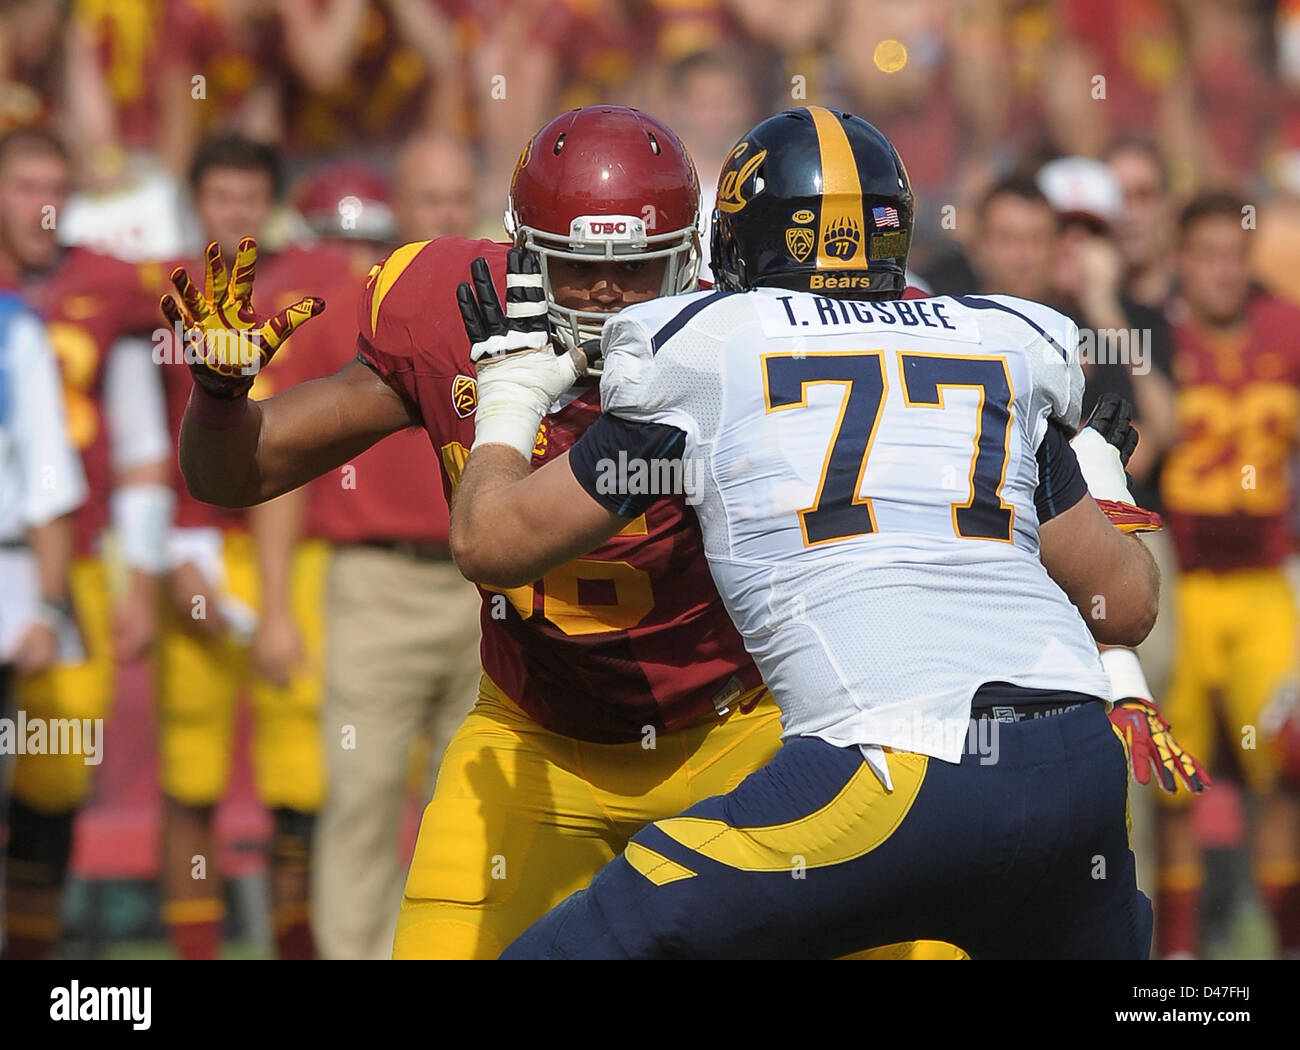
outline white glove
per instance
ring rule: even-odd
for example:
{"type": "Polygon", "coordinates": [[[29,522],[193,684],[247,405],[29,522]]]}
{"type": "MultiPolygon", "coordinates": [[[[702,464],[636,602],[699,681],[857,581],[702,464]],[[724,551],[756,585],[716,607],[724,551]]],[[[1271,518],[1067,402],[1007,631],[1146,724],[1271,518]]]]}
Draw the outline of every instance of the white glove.
{"type": "Polygon", "coordinates": [[[1120,450],[1095,429],[1085,426],[1070,442],[1078,460],[1081,472],[1091,495],[1096,499],[1134,504],[1134,500],[1130,492],[1120,450]]]}
{"type": "Polygon", "coordinates": [[[458,285],[457,297],[477,374],[476,436],[473,448],[492,443],[508,444],[530,460],[541,420],[555,400],[568,389],[585,369],[585,358],[575,350],[556,357],[551,344],[540,264],[532,252],[517,247],[508,252],[506,276],[507,303],[504,314],[486,260],[478,257],[471,264],[471,281],[458,285]]]}
{"type": "Polygon", "coordinates": [[[584,370],[585,360],[576,349],[556,357],[548,343],[543,349],[522,351],[496,358],[485,358],[476,364],[477,384],[476,436],[472,448],[494,443],[506,444],[516,449],[527,459],[531,459],[541,421],[556,399],[571,387],[584,370]]]}

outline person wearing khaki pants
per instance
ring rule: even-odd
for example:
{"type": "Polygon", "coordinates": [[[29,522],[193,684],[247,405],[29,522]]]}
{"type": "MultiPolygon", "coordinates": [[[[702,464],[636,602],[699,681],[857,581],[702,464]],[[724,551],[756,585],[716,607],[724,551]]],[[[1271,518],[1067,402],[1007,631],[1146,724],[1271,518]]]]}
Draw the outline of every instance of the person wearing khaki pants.
{"type": "MultiPolygon", "coordinates": [[[[274,502],[297,501],[306,532],[329,540],[334,551],[326,592],[325,684],[319,725],[328,786],[313,838],[310,869],[312,930],[320,958],[389,958],[405,875],[405,858],[399,856],[399,829],[413,746],[423,736],[429,743],[422,802],[430,797],[443,750],[478,696],[480,594],[455,568],[448,545],[448,514],[437,455],[422,430],[409,429],[393,434],[344,465],[274,502]]],[[[348,309],[324,313],[261,378],[273,375],[281,388],[331,373],[355,354],[356,321],[348,309]]],[[[355,302],[364,278],[354,272],[321,289],[328,302],[355,302]]]]}
{"type": "Polygon", "coordinates": [[[472,705],[478,684],[479,597],[475,588],[462,578],[449,556],[439,557],[438,546],[353,544],[337,548],[330,578],[327,611],[331,639],[327,659],[327,683],[322,725],[330,788],[317,835],[313,888],[313,916],[318,947],[323,958],[389,958],[406,869],[397,847],[411,745],[422,732],[429,741],[429,769],[424,788],[427,801],[441,756],[452,734],[472,705]]]}

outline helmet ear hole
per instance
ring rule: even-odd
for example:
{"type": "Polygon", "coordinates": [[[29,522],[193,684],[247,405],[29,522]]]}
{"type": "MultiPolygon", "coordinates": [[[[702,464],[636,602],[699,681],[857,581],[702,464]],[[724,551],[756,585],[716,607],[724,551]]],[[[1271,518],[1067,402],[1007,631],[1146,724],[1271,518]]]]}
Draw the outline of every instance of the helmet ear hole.
{"type": "Polygon", "coordinates": [[[561,133],[557,138],[556,142],[553,149],[553,155],[559,155],[564,145],[566,137],[566,133],[561,133]]]}

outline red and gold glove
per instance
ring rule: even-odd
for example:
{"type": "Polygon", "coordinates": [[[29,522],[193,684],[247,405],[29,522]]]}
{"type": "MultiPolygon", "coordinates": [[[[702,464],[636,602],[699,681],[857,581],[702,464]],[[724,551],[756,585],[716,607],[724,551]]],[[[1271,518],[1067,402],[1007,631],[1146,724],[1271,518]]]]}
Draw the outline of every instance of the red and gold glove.
{"type": "Polygon", "coordinates": [[[1109,716],[1116,733],[1125,744],[1136,780],[1144,786],[1150,782],[1152,766],[1156,770],[1160,787],[1169,794],[1177,793],[1179,780],[1193,793],[1199,793],[1212,784],[1208,774],[1197,759],[1179,745],[1155,703],[1142,698],[1127,698],[1115,702],[1109,716]]]}
{"type": "Polygon", "coordinates": [[[259,370],[267,364],[278,349],[299,325],[324,310],[324,300],[307,296],[267,320],[258,317],[251,302],[257,257],[256,241],[246,237],[239,242],[232,273],[229,277],[219,246],[215,241],[207,247],[205,285],[202,294],[181,267],[170,274],[185,311],[170,294],[161,298],[162,313],[177,332],[184,335],[186,358],[197,384],[212,396],[233,400],[247,395],[259,370]]]}

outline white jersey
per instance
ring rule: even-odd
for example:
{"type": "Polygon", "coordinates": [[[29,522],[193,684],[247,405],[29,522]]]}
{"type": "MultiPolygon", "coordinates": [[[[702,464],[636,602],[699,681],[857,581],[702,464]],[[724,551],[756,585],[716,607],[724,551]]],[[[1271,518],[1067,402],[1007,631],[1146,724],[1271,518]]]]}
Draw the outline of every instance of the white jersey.
{"type": "Polygon", "coordinates": [[[987,681],[1110,697],[1108,681],[1087,625],[1038,558],[1037,451],[1052,418],[1077,427],[1083,388],[1074,322],[1040,304],[999,296],[856,303],[776,288],[742,293],[703,292],[646,302],[621,312],[603,327],[602,409],[629,420],[669,424],[686,432],[685,464],[712,574],[753,658],[780,706],[785,736],[811,735],[838,746],[879,745],[960,761],[975,691],[987,681]]]}
{"type": "Polygon", "coordinates": [[[58,365],[47,340],[45,330],[37,315],[20,304],[16,296],[7,293],[0,297],[0,666],[12,661],[22,636],[39,612],[40,582],[36,558],[25,545],[28,528],[41,526],[76,509],[86,498],[86,485],[81,460],[68,439],[58,365]]]}

